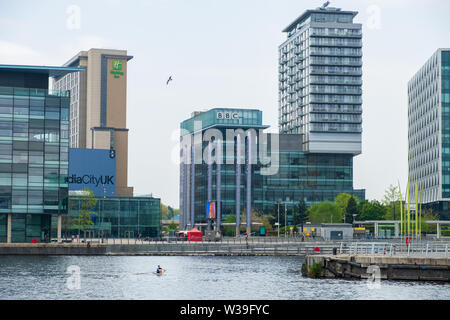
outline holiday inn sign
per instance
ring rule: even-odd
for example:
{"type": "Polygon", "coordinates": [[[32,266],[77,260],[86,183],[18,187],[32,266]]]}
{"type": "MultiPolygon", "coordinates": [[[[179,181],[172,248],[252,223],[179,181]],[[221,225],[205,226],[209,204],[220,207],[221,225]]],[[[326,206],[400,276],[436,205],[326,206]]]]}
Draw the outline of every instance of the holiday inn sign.
{"type": "Polygon", "coordinates": [[[122,61],[120,60],[113,60],[112,63],[112,70],[110,71],[114,76],[114,78],[121,78],[119,77],[124,75],[125,74],[121,71],[122,69],[122,61]]]}

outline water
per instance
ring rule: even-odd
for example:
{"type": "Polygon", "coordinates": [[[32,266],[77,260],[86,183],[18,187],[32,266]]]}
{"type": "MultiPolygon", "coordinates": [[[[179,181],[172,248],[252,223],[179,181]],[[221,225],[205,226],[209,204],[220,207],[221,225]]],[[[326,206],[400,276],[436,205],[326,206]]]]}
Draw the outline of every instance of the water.
{"type": "Polygon", "coordinates": [[[57,256],[0,256],[0,299],[58,299],[103,300],[107,299],[128,300],[157,300],[162,299],[177,300],[330,300],[389,299],[450,299],[450,284],[411,282],[382,282],[380,289],[369,289],[365,281],[355,281],[324,279],[311,279],[302,277],[301,270],[302,258],[296,257],[129,257],[121,256],[115,257],[101,256],[97,257],[57,256]],[[80,267],[80,290],[72,290],[68,288],[68,268],[75,265],[80,267]],[[164,276],[156,276],[153,272],[158,264],[168,270],[164,276]]]}

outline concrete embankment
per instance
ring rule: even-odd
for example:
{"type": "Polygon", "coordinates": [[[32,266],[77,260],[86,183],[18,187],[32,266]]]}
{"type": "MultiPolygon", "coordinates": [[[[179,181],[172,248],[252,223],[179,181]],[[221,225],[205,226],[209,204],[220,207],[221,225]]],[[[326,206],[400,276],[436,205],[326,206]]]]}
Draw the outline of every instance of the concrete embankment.
{"type": "Polygon", "coordinates": [[[0,255],[105,255],[107,251],[107,245],[99,244],[63,244],[49,243],[25,244],[21,243],[13,244],[6,244],[2,243],[4,244],[0,244],[0,255]]]}
{"type": "Polygon", "coordinates": [[[303,256],[313,253],[315,249],[318,245],[323,253],[331,253],[335,245],[328,243],[256,243],[243,244],[241,243],[205,243],[163,243],[141,244],[89,244],[76,244],[68,243],[58,244],[54,243],[50,244],[0,244],[0,255],[108,255],[112,256],[119,255],[125,255],[132,256],[136,255],[159,256],[264,256],[303,256]]]}
{"type": "Polygon", "coordinates": [[[302,268],[302,274],[309,277],[318,278],[368,279],[373,279],[377,277],[382,280],[398,280],[421,281],[439,281],[450,282],[450,258],[441,257],[421,257],[399,256],[376,256],[354,255],[308,255],[305,259],[302,268]]]}

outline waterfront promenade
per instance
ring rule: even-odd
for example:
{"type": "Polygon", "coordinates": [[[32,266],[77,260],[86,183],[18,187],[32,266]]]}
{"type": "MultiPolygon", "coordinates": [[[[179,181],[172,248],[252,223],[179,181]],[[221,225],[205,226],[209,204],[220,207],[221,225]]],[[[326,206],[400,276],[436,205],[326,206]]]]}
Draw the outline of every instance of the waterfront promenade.
{"type": "Polygon", "coordinates": [[[302,256],[326,254],[335,255],[347,254],[351,255],[410,256],[423,256],[427,257],[436,256],[449,258],[450,241],[418,241],[408,246],[401,241],[393,239],[389,241],[381,239],[377,241],[303,241],[297,238],[252,238],[247,241],[244,237],[234,239],[225,239],[219,242],[153,241],[143,241],[135,239],[96,239],[91,239],[84,243],[65,243],[11,244],[0,243],[0,255],[112,255],[182,256],[198,256],[202,255],[211,256],[302,256]]]}

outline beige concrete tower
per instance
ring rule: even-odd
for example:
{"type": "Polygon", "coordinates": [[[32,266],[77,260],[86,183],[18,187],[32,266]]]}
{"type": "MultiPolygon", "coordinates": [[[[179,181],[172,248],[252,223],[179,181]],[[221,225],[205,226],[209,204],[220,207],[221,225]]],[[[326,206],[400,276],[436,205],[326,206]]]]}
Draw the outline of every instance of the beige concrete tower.
{"type": "Polygon", "coordinates": [[[127,95],[127,63],[134,57],[128,56],[126,50],[92,49],[88,51],[81,51],[63,66],[73,66],[84,67],[85,71],[55,79],[54,88],[60,90],[71,90],[70,133],[70,146],[74,148],[89,148],[115,150],[116,154],[116,194],[120,196],[133,196],[133,188],[128,186],[128,130],[126,125],[127,95]]]}

